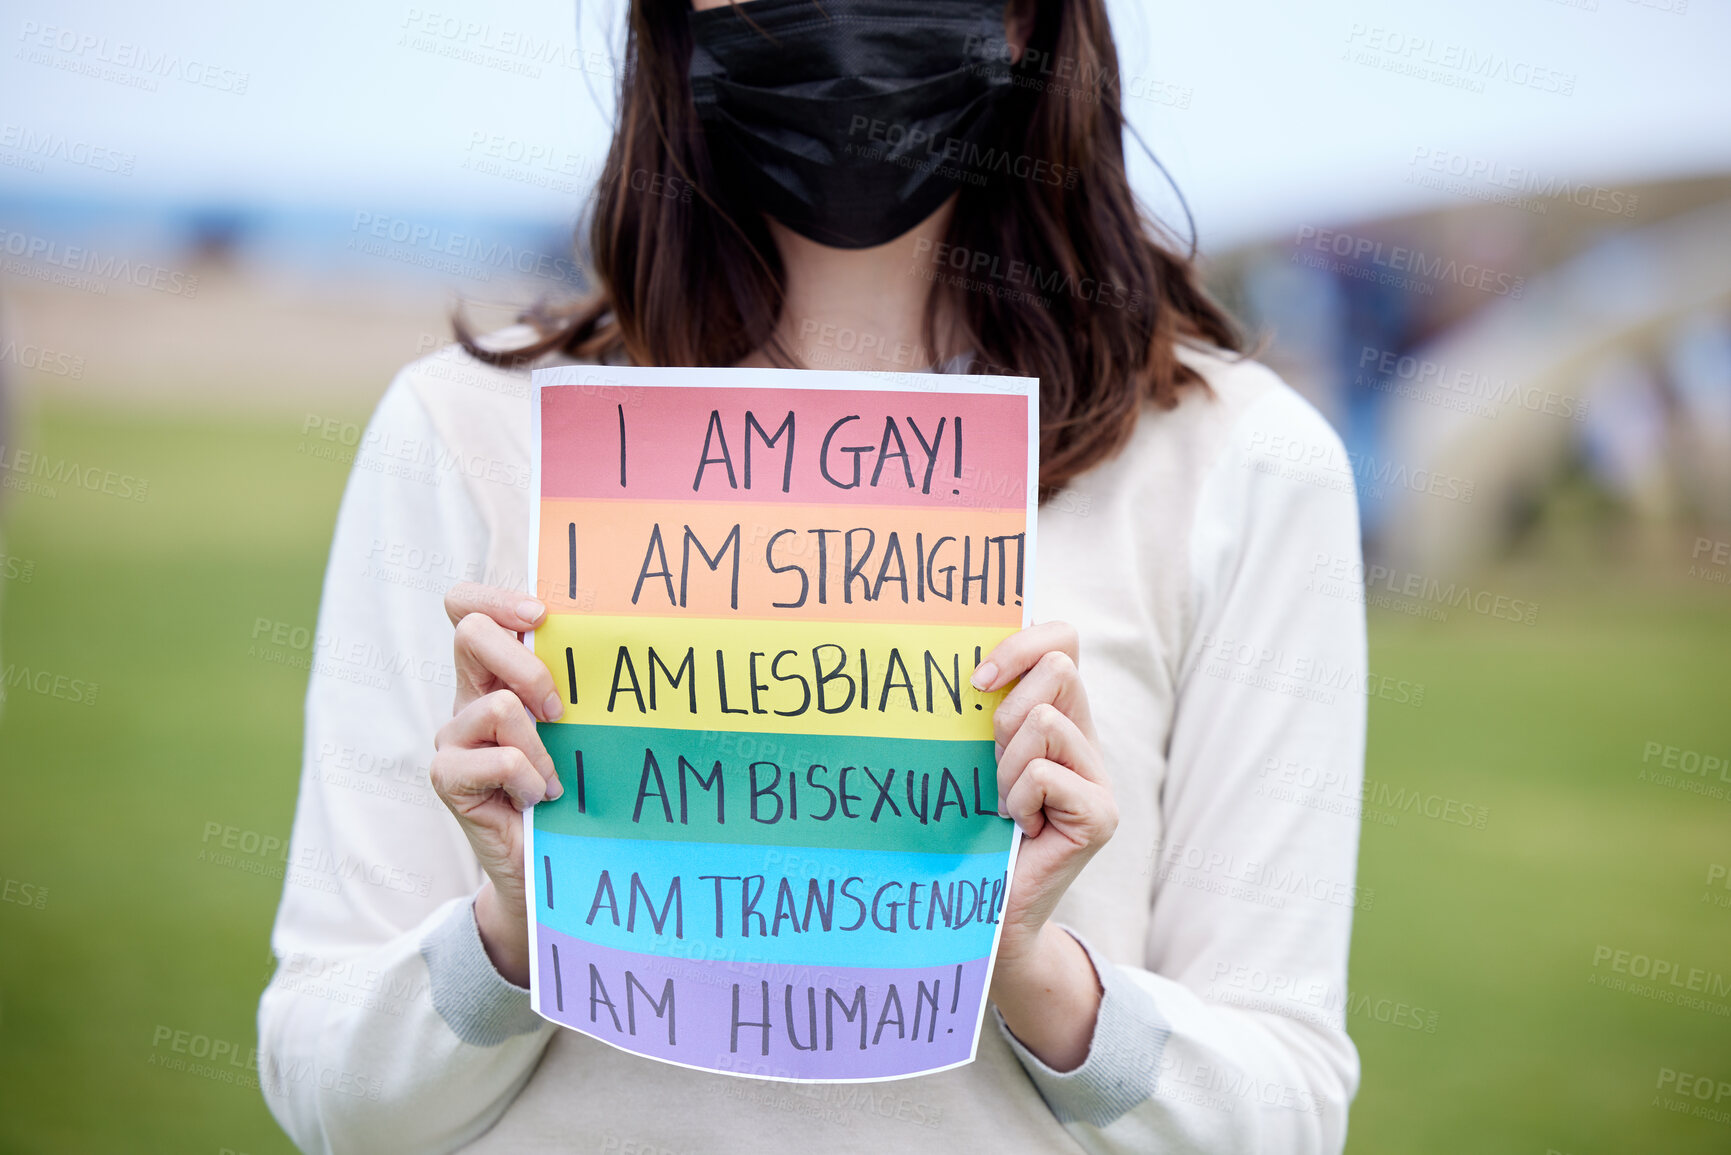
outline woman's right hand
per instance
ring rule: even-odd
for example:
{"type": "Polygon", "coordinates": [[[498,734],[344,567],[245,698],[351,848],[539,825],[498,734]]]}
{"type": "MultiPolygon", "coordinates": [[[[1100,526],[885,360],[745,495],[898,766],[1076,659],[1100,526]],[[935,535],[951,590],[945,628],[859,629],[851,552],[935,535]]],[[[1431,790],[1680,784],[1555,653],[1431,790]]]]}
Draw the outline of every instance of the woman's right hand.
{"type": "Polygon", "coordinates": [[[456,818],[487,876],[473,908],[483,944],[499,973],[520,987],[529,985],[529,955],[521,811],[542,800],[558,798],[564,789],[534,726],[535,718],[548,722],[561,717],[565,706],[545,665],[521,641],[522,632],[535,628],[546,615],[542,603],[517,591],[465,582],[454,586],[445,596],[445,608],[454,626],[456,691],[453,718],[438,731],[430,773],[431,785],[456,818]]]}

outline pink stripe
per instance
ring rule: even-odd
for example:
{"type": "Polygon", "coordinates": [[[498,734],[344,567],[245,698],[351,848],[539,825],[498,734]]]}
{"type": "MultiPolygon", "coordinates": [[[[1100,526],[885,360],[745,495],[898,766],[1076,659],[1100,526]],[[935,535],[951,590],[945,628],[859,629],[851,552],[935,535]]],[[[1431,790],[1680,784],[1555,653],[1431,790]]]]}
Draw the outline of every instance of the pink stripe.
{"type": "Polygon", "coordinates": [[[1009,394],[865,392],[839,393],[820,390],[700,388],[639,390],[628,405],[581,386],[556,386],[542,389],[543,498],[843,503],[1022,509],[1026,501],[1028,398],[1009,394]],[[794,413],[792,468],[783,490],[788,434],[770,449],[764,439],[775,436],[790,412],[794,413]],[[751,434],[749,489],[745,477],[747,412],[764,432],[751,434]],[[625,486],[621,486],[620,413],[625,425],[625,486]],[[961,418],[961,467],[957,468],[955,423],[961,418]],[[712,432],[712,411],[719,423],[719,434],[712,432]]]}

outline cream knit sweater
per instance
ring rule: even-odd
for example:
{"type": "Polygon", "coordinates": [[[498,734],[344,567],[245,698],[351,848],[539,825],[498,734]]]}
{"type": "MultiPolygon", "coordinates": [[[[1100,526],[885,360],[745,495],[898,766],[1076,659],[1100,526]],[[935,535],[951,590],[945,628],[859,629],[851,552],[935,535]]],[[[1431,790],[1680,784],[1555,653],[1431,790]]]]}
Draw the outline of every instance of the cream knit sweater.
{"type": "Polygon", "coordinates": [[[470,908],[482,875],[457,826],[426,783],[434,732],[452,712],[451,629],[440,607],[443,590],[463,579],[527,588],[529,374],[489,368],[450,348],[408,366],[391,385],[358,445],[315,429],[308,448],[354,457],[328,564],[308,692],[303,770],[283,897],[272,942],[280,965],[259,1006],[261,1085],[279,1122],[306,1151],[721,1153],[1109,1152],[1328,1153],[1341,1151],[1359,1063],[1343,1025],[1352,909],[1370,902],[1354,885],[1366,699],[1411,693],[1367,671],[1362,602],[1339,576],[1360,566],[1353,482],[1335,434],[1312,408],[1265,368],[1196,351],[1184,356],[1209,382],[1170,411],[1146,410],[1126,451],[1082,476],[1040,510],[1034,613],[1076,625],[1081,665],[1122,816],[1117,832],[1065,896],[1057,918],[1087,946],[1106,991],[1089,1054],[1081,1068],[1060,1075],[1026,1052],[993,1015],[973,1064],[937,1075],[882,1084],[789,1086],[697,1073],[630,1056],[542,1021],[485,957],[470,908]]]}

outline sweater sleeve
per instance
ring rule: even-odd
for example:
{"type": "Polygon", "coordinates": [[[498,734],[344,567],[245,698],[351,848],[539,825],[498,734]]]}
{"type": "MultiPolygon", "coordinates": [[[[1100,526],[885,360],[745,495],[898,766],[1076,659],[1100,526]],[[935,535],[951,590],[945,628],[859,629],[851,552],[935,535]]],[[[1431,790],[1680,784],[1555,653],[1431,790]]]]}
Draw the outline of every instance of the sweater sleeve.
{"type": "MultiPolygon", "coordinates": [[[[454,683],[450,626],[441,608],[443,590],[482,571],[488,535],[463,478],[412,390],[401,375],[387,392],[358,444],[337,521],[311,655],[300,788],[272,947],[278,966],[259,1006],[260,1082],[272,1112],[297,1145],[308,1152],[446,1151],[471,1139],[494,1123],[533,1071],[553,1028],[530,1011],[528,993],[501,977],[486,958],[471,911],[482,873],[466,841],[426,779],[434,732],[450,716],[454,683]]],[[[309,450],[341,445],[316,439],[309,450]]]]}
{"type": "Polygon", "coordinates": [[[1145,967],[1114,965],[1089,948],[1104,994],[1090,1052],[1079,1069],[1056,1073],[1010,1038],[1032,1080],[1058,1118],[1087,1151],[1108,1155],[1153,1151],[1335,1155],[1344,1147],[1348,1107],[1360,1077],[1357,1053],[1345,1030],[1347,962],[1353,908],[1371,904],[1355,883],[1367,693],[1381,693],[1368,673],[1362,601],[1312,578],[1328,571],[1361,572],[1354,482],[1339,440],[1319,414],[1291,390],[1280,386],[1252,404],[1238,421],[1200,492],[1190,549],[1191,601],[1162,796],[1163,840],[1148,859],[1156,885],[1145,967]]]}

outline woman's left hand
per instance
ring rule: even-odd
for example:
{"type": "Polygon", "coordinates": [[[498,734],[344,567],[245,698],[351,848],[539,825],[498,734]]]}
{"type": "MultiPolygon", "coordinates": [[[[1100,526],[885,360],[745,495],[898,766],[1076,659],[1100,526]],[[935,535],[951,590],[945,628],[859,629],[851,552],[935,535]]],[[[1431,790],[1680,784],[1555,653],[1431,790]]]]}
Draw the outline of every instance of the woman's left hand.
{"type": "Polygon", "coordinates": [[[997,708],[993,721],[999,753],[998,780],[1001,812],[1014,819],[1024,834],[1004,909],[992,995],[1013,1032],[1041,1058],[1058,1069],[1070,1069],[1085,1058],[1099,1001],[1099,987],[1090,962],[1076,941],[1047,921],[1077,874],[1113,834],[1119,817],[1078,670],[1078,638],[1075,629],[1064,622],[1048,622],[1019,631],[1002,641],[975,670],[975,687],[988,692],[1021,678],[997,708]]]}

